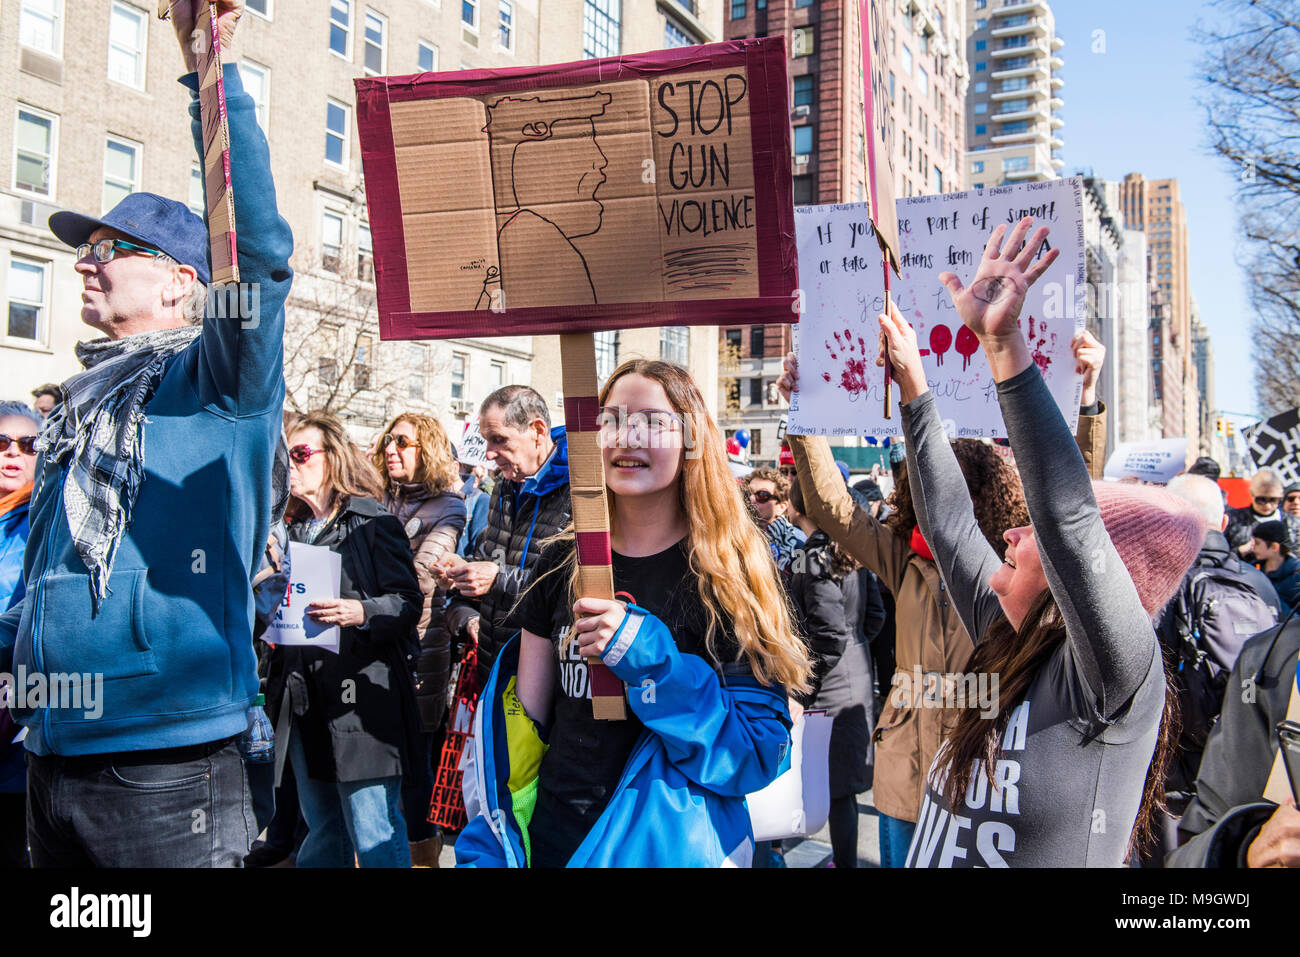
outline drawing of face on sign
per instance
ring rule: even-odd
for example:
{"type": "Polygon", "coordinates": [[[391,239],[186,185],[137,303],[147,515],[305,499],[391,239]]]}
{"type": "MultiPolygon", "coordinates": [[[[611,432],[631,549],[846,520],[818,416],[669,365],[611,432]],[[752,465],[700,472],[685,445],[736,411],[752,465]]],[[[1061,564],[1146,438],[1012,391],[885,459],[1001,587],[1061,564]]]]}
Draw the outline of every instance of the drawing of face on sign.
{"type": "Polygon", "coordinates": [[[609,162],[598,141],[596,123],[612,100],[609,93],[597,91],[588,95],[551,98],[535,97],[504,97],[488,105],[486,131],[490,139],[502,272],[500,280],[510,298],[514,298],[524,277],[511,275],[510,261],[541,260],[549,265],[544,279],[552,296],[558,292],[566,303],[597,302],[597,294],[586,259],[573,240],[598,233],[602,225],[603,207],[596,194],[605,181],[609,162]]]}

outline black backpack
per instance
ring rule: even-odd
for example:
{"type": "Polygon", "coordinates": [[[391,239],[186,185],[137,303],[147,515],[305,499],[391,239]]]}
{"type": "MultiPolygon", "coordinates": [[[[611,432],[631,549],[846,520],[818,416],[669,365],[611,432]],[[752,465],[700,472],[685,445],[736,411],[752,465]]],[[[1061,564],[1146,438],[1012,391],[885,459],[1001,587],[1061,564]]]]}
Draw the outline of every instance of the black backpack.
{"type": "Polygon", "coordinates": [[[1228,555],[1221,564],[1202,558],[1193,566],[1163,617],[1158,632],[1172,670],[1180,708],[1179,754],[1167,780],[1166,791],[1191,794],[1207,737],[1221,710],[1229,674],[1246,640],[1276,624],[1274,609],[1257,593],[1238,558],[1228,555]]]}

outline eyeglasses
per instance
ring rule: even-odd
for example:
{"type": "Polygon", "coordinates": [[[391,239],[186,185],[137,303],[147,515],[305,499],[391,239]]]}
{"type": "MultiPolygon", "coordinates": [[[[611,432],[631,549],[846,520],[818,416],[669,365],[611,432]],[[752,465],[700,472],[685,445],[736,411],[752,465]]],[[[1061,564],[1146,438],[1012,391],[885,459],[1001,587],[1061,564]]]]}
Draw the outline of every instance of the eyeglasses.
{"type": "Polygon", "coordinates": [[[630,413],[619,407],[600,407],[597,430],[606,437],[616,436],[621,426],[625,426],[628,432],[637,432],[644,436],[656,437],[665,432],[670,432],[683,427],[684,420],[679,414],[664,410],[648,409],[630,413]]]}
{"type": "Polygon", "coordinates": [[[1273,496],[1255,496],[1254,501],[1261,504],[1278,504],[1283,500],[1279,497],[1273,496]]]}
{"type": "Polygon", "coordinates": [[[313,455],[324,452],[324,449],[312,449],[309,445],[303,444],[294,446],[288,450],[289,457],[293,463],[301,465],[307,463],[313,455]]]}
{"type": "Polygon", "coordinates": [[[117,249],[156,256],[167,255],[159,250],[139,245],[125,240],[108,238],[100,240],[94,243],[83,243],[76,247],[78,262],[93,252],[96,263],[103,264],[113,260],[117,249]]]}
{"type": "Polygon", "coordinates": [[[405,435],[401,434],[396,435],[388,433],[381,438],[379,445],[380,449],[385,449],[391,444],[395,443],[399,450],[405,450],[409,448],[421,448],[416,442],[405,435]]]}
{"type": "Polygon", "coordinates": [[[1286,496],[1285,499],[1286,503],[1300,502],[1300,493],[1291,493],[1286,496]]]}
{"type": "Polygon", "coordinates": [[[37,436],[31,436],[11,437],[4,434],[0,434],[0,453],[7,452],[11,444],[17,443],[19,449],[23,454],[31,456],[36,454],[35,444],[37,436]]]}
{"type": "Polygon", "coordinates": [[[779,497],[775,494],[766,490],[760,490],[749,492],[749,498],[753,501],[764,504],[774,501],[780,501],[779,497]]]}
{"type": "Polygon", "coordinates": [[[780,474],[788,478],[794,478],[797,474],[797,468],[793,466],[786,466],[779,469],[780,474]]]}

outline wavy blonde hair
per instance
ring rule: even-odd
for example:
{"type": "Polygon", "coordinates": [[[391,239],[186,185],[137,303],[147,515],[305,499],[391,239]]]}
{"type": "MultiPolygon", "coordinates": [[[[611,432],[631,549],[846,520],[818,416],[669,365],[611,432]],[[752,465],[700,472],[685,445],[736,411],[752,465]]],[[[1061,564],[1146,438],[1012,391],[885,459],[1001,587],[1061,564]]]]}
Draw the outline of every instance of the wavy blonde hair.
{"type": "MultiPolygon", "coordinates": [[[[790,694],[810,691],[811,662],[806,647],[796,632],[788,600],[773,559],[768,540],[749,515],[739,486],[730,470],[721,436],[689,371],[668,362],[637,359],[620,364],[599,392],[599,404],[605,405],[613,385],[625,375],[639,375],[661,384],[673,408],[687,423],[685,459],[678,481],[678,498],[688,522],[687,549],[689,562],[707,618],[706,645],[716,662],[716,641],[728,622],[743,656],[748,660],[757,679],[764,684],[781,683],[790,694]]],[[[576,595],[577,577],[576,556],[570,557],[570,591],[576,595]]],[[[616,521],[615,494],[607,489],[612,524],[616,521]]],[[[571,527],[556,538],[574,535],[571,527]]]]}
{"type": "MultiPolygon", "coordinates": [[[[404,412],[395,417],[382,434],[387,435],[399,424],[405,422],[415,430],[419,454],[412,481],[421,485],[433,496],[448,491],[459,491],[460,475],[457,457],[445,430],[439,421],[430,416],[413,412],[404,412]]],[[[382,446],[382,441],[376,444],[376,450],[371,457],[371,462],[387,486],[392,483],[387,471],[386,451],[382,446]]]]}

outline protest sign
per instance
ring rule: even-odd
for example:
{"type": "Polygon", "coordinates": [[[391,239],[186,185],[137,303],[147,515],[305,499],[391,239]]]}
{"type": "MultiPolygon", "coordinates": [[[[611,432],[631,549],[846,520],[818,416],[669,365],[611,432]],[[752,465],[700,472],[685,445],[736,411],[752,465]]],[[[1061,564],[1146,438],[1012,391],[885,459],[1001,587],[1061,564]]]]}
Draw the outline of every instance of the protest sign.
{"type": "Polygon", "coordinates": [[[796,274],[791,216],[791,154],[785,45],[782,38],[759,38],[562,65],[357,79],[358,117],[374,251],[381,335],[389,339],[587,332],[636,326],[792,322],[796,274]]]}
{"type": "Polygon", "coordinates": [[[1247,451],[1257,469],[1270,468],[1278,474],[1284,485],[1300,483],[1300,407],[1272,417],[1242,430],[1247,444],[1247,451]]]}
{"type": "MultiPolygon", "coordinates": [[[[1059,247],[1060,256],[1029,291],[1020,319],[1034,360],[1072,430],[1076,427],[1082,383],[1069,348],[1072,337],[1085,326],[1085,255],[1082,222],[1082,182],[1076,178],[898,200],[902,275],[893,287],[894,304],[915,329],[926,375],[941,415],[955,437],[1004,437],[1006,433],[991,372],[977,339],[963,325],[938,274],[950,270],[969,286],[991,232],[998,223],[1012,225],[1028,214],[1053,231],[1038,255],[1059,247]]],[[[799,391],[792,397],[789,430],[792,434],[900,436],[901,422],[882,415],[883,373],[877,365],[879,333],[878,316],[884,309],[883,275],[874,253],[876,242],[865,204],[799,207],[795,215],[803,308],[795,338],[800,367],[799,391]]]]}
{"type": "Polygon", "coordinates": [[[1144,481],[1165,484],[1185,469],[1188,444],[1186,437],[1121,443],[1109,457],[1104,468],[1104,478],[1109,479],[1137,478],[1144,481]]]}
{"type": "Polygon", "coordinates": [[[459,463],[466,466],[473,467],[484,464],[486,460],[486,441],[480,431],[477,419],[473,422],[467,423],[462,437],[457,447],[457,458],[459,463]]]}
{"type": "Polygon", "coordinates": [[[340,598],[341,556],[328,548],[296,542],[289,542],[290,578],[284,600],[262,637],[270,644],[314,646],[338,653],[340,635],[338,625],[324,625],[306,616],[310,602],[340,598]]]}

